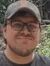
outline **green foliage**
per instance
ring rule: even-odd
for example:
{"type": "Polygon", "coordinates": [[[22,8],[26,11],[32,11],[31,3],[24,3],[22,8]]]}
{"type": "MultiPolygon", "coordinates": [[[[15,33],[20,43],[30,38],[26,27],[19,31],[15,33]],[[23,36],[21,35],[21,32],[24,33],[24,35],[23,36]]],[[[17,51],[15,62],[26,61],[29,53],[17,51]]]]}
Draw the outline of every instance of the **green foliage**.
{"type": "Polygon", "coordinates": [[[47,29],[43,29],[42,32],[41,40],[38,46],[37,47],[36,51],[40,54],[43,55],[50,57],[50,25],[49,25],[45,28],[47,29]]]}
{"type": "Polygon", "coordinates": [[[4,20],[4,18],[5,12],[9,4],[13,3],[14,2],[18,0],[0,0],[0,26],[3,24],[4,20]]]}

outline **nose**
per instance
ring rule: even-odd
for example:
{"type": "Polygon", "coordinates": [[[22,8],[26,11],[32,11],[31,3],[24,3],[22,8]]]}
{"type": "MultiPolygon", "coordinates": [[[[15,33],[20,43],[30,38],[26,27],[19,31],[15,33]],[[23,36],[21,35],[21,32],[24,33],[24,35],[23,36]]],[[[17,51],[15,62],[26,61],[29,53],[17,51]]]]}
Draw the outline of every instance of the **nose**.
{"type": "Polygon", "coordinates": [[[31,33],[30,32],[26,26],[25,25],[21,31],[21,33],[22,33],[26,35],[31,33]]]}

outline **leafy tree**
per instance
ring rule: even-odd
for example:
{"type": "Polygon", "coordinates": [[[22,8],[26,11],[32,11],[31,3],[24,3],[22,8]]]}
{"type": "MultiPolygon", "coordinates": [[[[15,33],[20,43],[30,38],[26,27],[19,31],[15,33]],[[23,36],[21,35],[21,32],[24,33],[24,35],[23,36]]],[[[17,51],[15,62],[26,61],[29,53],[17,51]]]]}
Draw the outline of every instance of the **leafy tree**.
{"type": "Polygon", "coordinates": [[[48,26],[42,29],[41,35],[40,39],[41,37],[40,43],[38,45],[36,50],[39,54],[48,56],[49,58],[50,56],[50,25],[48,25],[48,26]]]}

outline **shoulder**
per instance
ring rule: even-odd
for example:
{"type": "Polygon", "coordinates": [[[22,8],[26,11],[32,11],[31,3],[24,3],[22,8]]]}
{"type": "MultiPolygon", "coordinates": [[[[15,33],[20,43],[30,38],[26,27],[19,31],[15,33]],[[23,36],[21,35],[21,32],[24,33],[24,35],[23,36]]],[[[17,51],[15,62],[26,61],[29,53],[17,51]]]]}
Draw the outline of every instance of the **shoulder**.
{"type": "Polygon", "coordinates": [[[40,65],[41,66],[41,65],[44,66],[50,66],[50,58],[45,56],[42,56],[38,54],[36,54],[37,61],[40,65]]]}
{"type": "Polygon", "coordinates": [[[5,58],[4,52],[0,52],[0,66],[10,66],[7,61],[6,56],[5,58]]]}
{"type": "Polygon", "coordinates": [[[0,51],[0,66],[3,66],[3,52],[0,51]]]}
{"type": "Polygon", "coordinates": [[[3,52],[0,51],[0,63],[3,59],[3,54],[4,56],[3,52]]]}
{"type": "Polygon", "coordinates": [[[0,51],[0,59],[1,59],[3,55],[3,51],[0,51]]]}

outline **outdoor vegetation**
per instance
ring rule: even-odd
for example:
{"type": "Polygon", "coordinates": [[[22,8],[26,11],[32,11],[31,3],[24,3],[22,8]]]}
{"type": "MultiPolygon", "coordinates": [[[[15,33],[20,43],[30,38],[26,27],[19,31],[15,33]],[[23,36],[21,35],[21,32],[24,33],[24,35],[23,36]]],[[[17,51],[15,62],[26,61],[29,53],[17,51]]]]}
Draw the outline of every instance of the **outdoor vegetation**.
{"type": "MultiPolygon", "coordinates": [[[[49,22],[44,22],[43,26],[42,24],[42,29],[41,34],[40,41],[36,49],[36,53],[37,52],[42,55],[44,55],[50,57],[50,5],[50,0],[28,0],[35,3],[39,9],[40,11],[42,20],[48,20],[49,20],[49,22]]],[[[1,26],[3,25],[5,12],[7,8],[7,6],[13,2],[18,1],[16,0],[0,0],[0,51],[3,51],[5,48],[4,49],[5,45],[5,44],[2,37],[2,33],[1,26]]],[[[44,21],[42,21],[42,22],[43,22],[44,21]]]]}

